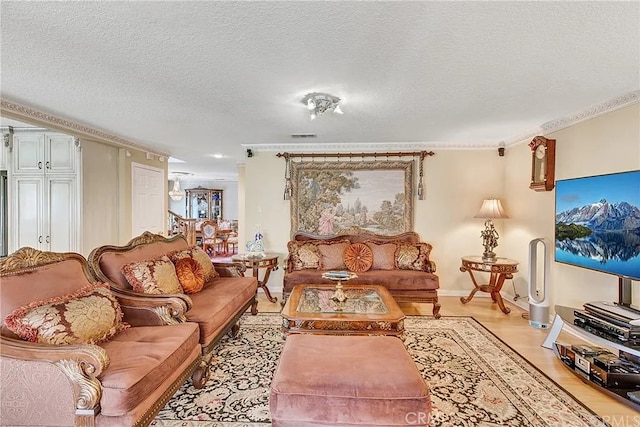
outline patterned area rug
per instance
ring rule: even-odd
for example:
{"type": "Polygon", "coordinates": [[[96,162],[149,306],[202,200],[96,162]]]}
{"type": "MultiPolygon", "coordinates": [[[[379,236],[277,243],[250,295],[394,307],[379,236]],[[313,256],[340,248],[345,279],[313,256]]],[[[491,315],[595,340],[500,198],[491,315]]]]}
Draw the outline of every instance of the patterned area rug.
{"type": "MultiPolygon", "coordinates": [[[[428,317],[408,316],[405,322],[407,348],[431,390],[433,407],[432,420],[434,426],[484,426],[603,426],[601,420],[472,318],[466,317],[444,317],[437,321],[428,317]]],[[[234,339],[226,337],[216,350],[216,359],[211,378],[203,390],[195,390],[188,381],[160,412],[151,425],[159,427],[211,427],[270,426],[269,388],[284,341],[280,329],[281,314],[245,315],[241,320],[240,334],[234,339]]]]}

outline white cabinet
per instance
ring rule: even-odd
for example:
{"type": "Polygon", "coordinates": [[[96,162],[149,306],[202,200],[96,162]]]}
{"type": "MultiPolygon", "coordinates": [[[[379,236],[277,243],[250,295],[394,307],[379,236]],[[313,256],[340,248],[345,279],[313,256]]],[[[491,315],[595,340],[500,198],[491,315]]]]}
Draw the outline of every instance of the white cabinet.
{"type": "Polygon", "coordinates": [[[12,190],[14,203],[12,211],[13,251],[24,246],[28,246],[43,250],[59,252],[78,251],[78,245],[77,180],[75,176],[54,175],[52,176],[16,176],[12,181],[12,190]]]}
{"type": "Polygon", "coordinates": [[[66,174],[71,174],[76,172],[76,166],[77,160],[75,138],[72,136],[54,133],[14,133],[13,150],[13,175],[34,174],[51,174],[55,173],[66,174]]]}
{"type": "Polygon", "coordinates": [[[27,245],[42,250],[58,252],[77,252],[79,248],[79,193],[80,189],[77,171],[79,156],[74,137],[61,134],[37,132],[21,132],[14,134],[14,142],[9,164],[10,188],[9,198],[10,202],[9,228],[10,230],[9,253],[27,245]]]}

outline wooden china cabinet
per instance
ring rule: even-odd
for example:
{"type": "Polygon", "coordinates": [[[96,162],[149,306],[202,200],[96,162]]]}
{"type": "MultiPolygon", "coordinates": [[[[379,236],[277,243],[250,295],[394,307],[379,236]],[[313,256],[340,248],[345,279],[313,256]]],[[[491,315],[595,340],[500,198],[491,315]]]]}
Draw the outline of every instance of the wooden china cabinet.
{"type": "Polygon", "coordinates": [[[221,218],[223,213],[223,190],[219,189],[212,189],[204,188],[199,186],[199,187],[185,190],[186,194],[186,208],[187,218],[204,219],[211,219],[215,220],[221,218]]]}

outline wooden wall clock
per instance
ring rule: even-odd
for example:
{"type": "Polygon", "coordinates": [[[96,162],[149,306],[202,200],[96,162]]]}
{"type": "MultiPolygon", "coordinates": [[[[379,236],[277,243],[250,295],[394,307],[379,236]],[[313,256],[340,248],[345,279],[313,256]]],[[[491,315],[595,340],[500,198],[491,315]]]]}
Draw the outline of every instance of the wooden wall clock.
{"type": "Polygon", "coordinates": [[[549,191],[553,189],[555,185],[555,145],[556,141],[553,139],[548,139],[542,136],[535,136],[529,145],[532,151],[532,163],[530,188],[536,191],[549,191]]]}

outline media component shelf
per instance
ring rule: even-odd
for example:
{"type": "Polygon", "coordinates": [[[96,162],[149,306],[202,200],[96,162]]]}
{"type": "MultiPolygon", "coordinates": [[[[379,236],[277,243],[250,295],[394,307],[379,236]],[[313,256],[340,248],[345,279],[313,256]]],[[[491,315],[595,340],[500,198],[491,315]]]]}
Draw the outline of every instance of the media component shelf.
{"type": "Polygon", "coordinates": [[[603,334],[594,329],[600,336],[576,325],[576,312],[582,311],[571,307],[555,306],[555,317],[542,346],[552,350],[557,357],[570,369],[585,382],[635,408],[640,410],[640,403],[632,400],[627,393],[634,390],[640,391],[640,367],[637,363],[640,358],[640,348],[626,345],[605,338],[603,334]],[[557,342],[563,327],[593,345],[569,345],[557,342]],[[622,366],[614,368],[609,363],[621,359],[622,366]],[[613,354],[610,350],[617,350],[620,354],[613,354]],[[634,362],[626,363],[629,359],[634,362]]]}

